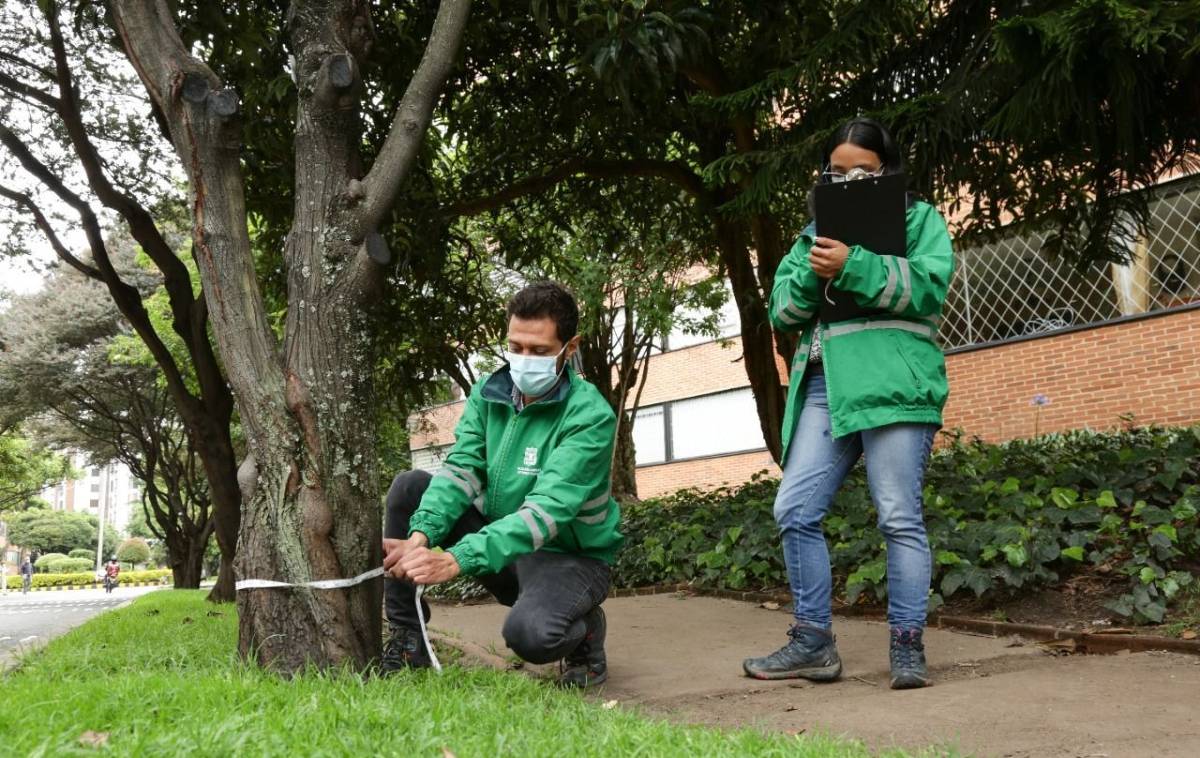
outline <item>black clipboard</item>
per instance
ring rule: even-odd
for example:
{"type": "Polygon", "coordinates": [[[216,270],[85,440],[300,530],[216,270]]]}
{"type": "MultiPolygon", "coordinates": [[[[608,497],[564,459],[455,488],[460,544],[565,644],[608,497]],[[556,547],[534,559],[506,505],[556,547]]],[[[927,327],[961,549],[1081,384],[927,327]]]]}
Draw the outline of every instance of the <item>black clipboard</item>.
{"type": "MultiPolygon", "coordinates": [[[[813,191],[815,221],[818,236],[835,239],[849,246],[859,245],[875,254],[907,257],[906,239],[907,179],[906,174],[893,174],[851,181],[817,185],[813,191]]],[[[822,322],[829,323],[886,312],[877,308],[864,308],[857,303],[852,294],[834,287],[830,280],[822,279],[819,317],[822,322]]]]}

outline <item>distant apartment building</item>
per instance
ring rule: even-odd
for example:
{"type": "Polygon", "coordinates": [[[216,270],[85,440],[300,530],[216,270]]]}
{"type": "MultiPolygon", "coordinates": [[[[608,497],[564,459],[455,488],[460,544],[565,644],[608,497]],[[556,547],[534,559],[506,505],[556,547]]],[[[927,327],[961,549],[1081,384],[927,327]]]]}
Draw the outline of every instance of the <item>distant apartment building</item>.
{"type": "MultiPolygon", "coordinates": [[[[957,250],[957,270],[947,298],[938,337],[946,353],[951,396],[945,412],[945,427],[997,441],[1074,428],[1112,428],[1130,419],[1143,425],[1200,423],[1200,174],[1151,187],[1151,224],[1147,235],[1135,242],[1129,265],[1095,264],[1082,268],[1043,255],[1044,234],[1015,234],[989,244],[957,250]]],[[[651,357],[634,428],[639,495],[650,498],[686,487],[708,488],[747,481],[757,471],[780,472],[766,451],[741,357],[736,311],[731,302],[722,314],[720,340],[677,333],[666,336],[664,349],[651,357]]],[[[460,399],[413,416],[411,446],[414,467],[436,471],[450,444],[463,403],[460,399]]]]}
{"type": "Polygon", "coordinates": [[[135,508],[141,507],[141,491],[140,484],[126,465],[115,461],[103,466],[90,465],[84,453],[67,453],[74,469],[83,473],[78,479],[65,479],[43,490],[41,496],[55,510],[86,513],[99,517],[103,514],[104,521],[119,531],[126,530],[135,508]]]}

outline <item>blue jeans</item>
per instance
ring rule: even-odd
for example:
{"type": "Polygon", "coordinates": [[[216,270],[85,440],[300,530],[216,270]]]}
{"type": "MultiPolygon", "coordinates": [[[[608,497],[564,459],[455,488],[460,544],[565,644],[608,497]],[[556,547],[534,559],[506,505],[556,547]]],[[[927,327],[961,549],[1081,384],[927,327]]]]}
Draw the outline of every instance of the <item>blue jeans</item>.
{"type": "Polygon", "coordinates": [[[922,492],[924,472],[937,427],[931,424],[894,424],[850,434],[840,438],[832,437],[824,373],[814,365],[805,376],[805,401],[794,430],[774,508],[775,519],[780,529],[788,575],[794,601],[794,614],[797,622],[827,629],[832,625],[831,604],[832,586],[831,565],[822,522],[839,487],[860,456],[865,453],[868,484],[887,546],[888,620],[893,627],[922,628],[925,624],[932,563],[922,512],[922,492]]]}

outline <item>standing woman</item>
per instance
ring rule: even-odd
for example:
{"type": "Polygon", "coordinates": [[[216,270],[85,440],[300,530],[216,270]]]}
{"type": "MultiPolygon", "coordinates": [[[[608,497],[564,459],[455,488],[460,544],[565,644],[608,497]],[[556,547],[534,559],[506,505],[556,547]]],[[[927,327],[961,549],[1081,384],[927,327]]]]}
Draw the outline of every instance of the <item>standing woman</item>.
{"type": "MultiPolygon", "coordinates": [[[[745,674],[762,679],[802,678],[827,682],[841,675],[841,663],[831,629],[831,567],[822,522],[838,489],[855,462],[864,454],[869,487],[887,547],[888,617],[890,628],[891,687],[898,690],[929,685],[922,640],[931,574],[931,559],[921,505],[924,471],[948,393],[944,358],[935,338],[954,264],[951,243],[943,217],[929,204],[909,199],[906,215],[907,257],[886,256],[816,235],[810,223],[778,268],[770,301],[770,319],[775,328],[801,334],[793,365],[783,429],[783,476],[774,507],[794,602],[794,621],[787,644],[768,656],[744,660],[745,674]],[[875,315],[826,324],[816,318],[823,291],[822,277],[866,307],[879,310],[875,315]]],[[[903,157],[886,130],[875,121],[858,117],[841,126],[824,146],[821,183],[903,172],[903,157]]]]}

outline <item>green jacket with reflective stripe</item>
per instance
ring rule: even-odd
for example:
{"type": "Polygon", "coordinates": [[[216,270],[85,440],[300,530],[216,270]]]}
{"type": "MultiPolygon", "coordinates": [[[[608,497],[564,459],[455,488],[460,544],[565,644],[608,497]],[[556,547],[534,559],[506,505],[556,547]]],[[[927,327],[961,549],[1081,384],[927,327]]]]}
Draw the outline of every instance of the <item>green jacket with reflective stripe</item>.
{"type": "Polygon", "coordinates": [[[819,323],[816,315],[823,295],[820,279],[811,268],[808,256],[816,234],[813,225],[808,226],[778,268],[770,301],[770,321],[778,330],[801,333],[790,374],[788,397],[782,432],[785,458],[798,415],[803,406],[803,378],[814,333],[819,329],[833,435],[839,437],[858,431],[902,422],[940,424],[948,392],[944,356],[935,339],[954,265],[952,246],[945,222],[933,206],[918,200],[909,207],[906,218],[907,258],[880,255],[854,245],[842,270],[833,282],[836,287],[851,293],[860,306],[883,309],[885,313],[828,324],[819,323]]]}
{"type": "Polygon", "coordinates": [[[479,509],[489,524],[449,548],[464,575],[496,573],[518,557],[540,549],[582,555],[612,563],[624,539],[618,529],[621,511],[611,495],[611,470],[616,420],[612,409],[593,385],[574,375],[570,368],[551,395],[525,407],[519,414],[513,406],[510,371],[505,367],[475,384],[456,429],[456,441],[441,471],[434,477],[410,523],[410,530],[424,533],[432,545],[440,545],[456,521],[470,506],[479,509]]]}

